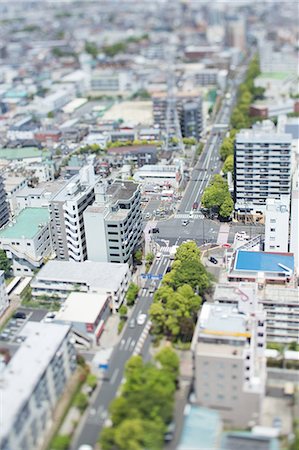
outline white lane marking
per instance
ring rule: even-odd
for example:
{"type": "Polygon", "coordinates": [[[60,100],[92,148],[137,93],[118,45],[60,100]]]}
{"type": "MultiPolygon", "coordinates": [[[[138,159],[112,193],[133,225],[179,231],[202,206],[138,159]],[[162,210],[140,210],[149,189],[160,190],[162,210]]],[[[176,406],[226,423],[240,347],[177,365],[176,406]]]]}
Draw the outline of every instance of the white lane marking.
{"type": "Polygon", "coordinates": [[[129,337],[126,342],[126,344],[124,348],[124,350],[128,350],[130,343],[132,338],[130,337],[129,337]]]}
{"type": "Polygon", "coordinates": [[[119,372],[119,368],[116,368],[114,371],[110,381],[111,384],[114,384],[116,380],[117,376],[119,372]]]}

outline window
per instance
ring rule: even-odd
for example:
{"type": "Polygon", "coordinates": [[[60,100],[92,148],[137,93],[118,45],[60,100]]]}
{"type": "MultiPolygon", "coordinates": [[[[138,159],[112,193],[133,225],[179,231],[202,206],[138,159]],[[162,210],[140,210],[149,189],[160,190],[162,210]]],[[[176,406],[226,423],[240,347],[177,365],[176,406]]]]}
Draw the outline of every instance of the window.
{"type": "Polygon", "coordinates": [[[271,233],[272,232],[275,232],[277,230],[274,228],[270,228],[271,233]]]}
{"type": "Polygon", "coordinates": [[[270,219],[270,223],[276,223],[276,219],[270,219]]]}

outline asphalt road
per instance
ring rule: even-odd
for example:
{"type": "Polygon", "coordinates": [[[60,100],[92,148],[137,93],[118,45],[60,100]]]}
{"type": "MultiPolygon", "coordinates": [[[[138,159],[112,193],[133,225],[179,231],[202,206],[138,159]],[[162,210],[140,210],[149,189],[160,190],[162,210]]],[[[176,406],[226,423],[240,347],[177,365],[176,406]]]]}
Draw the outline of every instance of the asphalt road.
{"type": "MultiPolygon", "coordinates": [[[[79,431],[71,450],[76,450],[83,444],[95,445],[106,420],[108,415],[108,408],[110,403],[116,395],[122,380],[126,362],[133,354],[137,345],[139,348],[140,344],[139,338],[144,339],[140,352],[143,356],[145,360],[149,360],[150,336],[145,336],[145,329],[148,328],[148,311],[152,301],[152,296],[149,292],[150,286],[153,282],[157,288],[160,284],[160,281],[153,281],[147,280],[141,292],[129,322],[134,319],[141,313],[147,314],[147,319],[143,326],[136,324],[134,328],[130,328],[128,323],[125,328],[119,344],[115,347],[110,360],[107,374],[86,414],[79,427],[79,431]]],[[[159,260],[155,260],[150,273],[156,275],[165,273],[169,263],[169,259],[164,256],[159,260]]]]}

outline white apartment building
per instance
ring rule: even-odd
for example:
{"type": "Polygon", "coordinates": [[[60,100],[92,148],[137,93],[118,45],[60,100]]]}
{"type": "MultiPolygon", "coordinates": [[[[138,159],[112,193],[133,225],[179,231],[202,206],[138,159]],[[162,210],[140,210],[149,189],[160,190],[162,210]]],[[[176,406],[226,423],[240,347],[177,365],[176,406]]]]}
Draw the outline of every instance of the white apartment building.
{"type": "Polygon", "coordinates": [[[199,405],[219,411],[224,422],[229,427],[239,427],[244,428],[250,425],[259,423],[262,400],[265,394],[266,369],[264,353],[266,337],[265,336],[265,314],[262,309],[255,307],[255,313],[250,315],[250,306],[245,303],[238,306],[227,304],[205,303],[202,308],[199,319],[197,332],[192,344],[194,352],[195,366],[195,386],[196,398],[199,405]]]}
{"type": "Polygon", "coordinates": [[[70,327],[66,325],[29,322],[23,327],[22,334],[24,340],[0,374],[0,391],[2,408],[3,412],[0,416],[0,446],[2,450],[34,450],[39,449],[53,421],[53,415],[56,404],[64,390],[68,380],[76,368],[76,353],[71,340],[70,327]]]}
{"type": "Polygon", "coordinates": [[[266,199],[265,222],[265,252],[288,252],[289,242],[289,220],[290,216],[289,212],[290,202],[290,195],[282,196],[279,200],[271,198],[266,199]]]}
{"type": "Polygon", "coordinates": [[[142,230],[141,197],[139,185],[131,181],[124,181],[116,180],[111,184],[104,182],[99,182],[95,187],[95,201],[93,205],[88,207],[84,213],[84,221],[88,260],[93,261],[121,263],[131,262],[133,251],[141,244],[142,230]]]}
{"type": "Polygon", "coordinates": [[[73,177],[52,198],[50,202],[51,230],[53,245],[57,258],[61,260],[65,260],[84,261],[87,257],[87,252],[83,216],[85,209],[94,202],[95,196],[94,189],[96,182],[93,166],[85,166],[80,170],[79,174],[73,177]]]}
{"type": "Polygon", "coordinates": [[[101,70],[97,70],[92,73],[90,83],[91,94],[123,95],[131,91],[134,86],[135,91],[137,88],[135,84],[133,84],[132,76],[129,72],[121,71],[101,70]]]}
{"type": "Polygon", "coordinates": [[[290,195],[291,187],[291,160],[292,136],[284,133],[278,133],[274,125],[271,121],[265,121],[261,124],[257,124],[251,129],[243,129],[236,135],[234,157],[234,186],[235,208],[236,213],[241,216],[254,215],[262,215],[265,211],[267,198],[279,199],[283,195],[290,195]]]}
{"type": "Polygon", "coordinates": [[[85,261],[81,262],[52,260],[47,262],[41,270],[36,274],[31,283],[32,295],[36,297],[41,296],[45,296],[63,299],[67,298],[71,292],[83,292],[103,294],[111,297],[110,308],[114,311],[118,310],[125,299],[125,295],[131,279],[131,272],[128,264],[85,261]]]}
{"type": "Polygon", "coordinates": [[[276,342],[284,344],[290,343],[295,341],[299,342],[298,328],[299,326],[299,292],[298,288],[286,288],[283,286],[266,284],[262,288],[256,283],[247,282],[245,283],[225,283],[217,284],[214,293],[214,302],[221,304],[231,304],[236,306],[242,302],[248,303],[248,297],[252,303],[252,298],[255,298],[258,303],[262,305],[266,313],[266,336],[267,342],[276,342]]]}
{"type": "Polygon", "coordinates": [[[6,285],[4,275],[4,271],[2,270],[0,270],[0,316],[2,315],[8,306],[9,305],[9,301],[6,289],[6,285]]]}
{"type": "Polygon", "coordinates": [[[40,207],[48,208],[51,199],[57,192],[63,188],[66,184],[64,180],[54,180],[50,182],[40,183],[38,187],[32,188],[27,186],[21,190],[17,192],[16,197],[16,209],[18,212],[27,207],[33,208],[40,207]]]}
{"type": "Polygon", "coordinates": [[[0,247],[5,251],[8,258],[12,260],[12,266],[14,275],[23,276],[28,276],[33,274],[34,270],[42,266],[44,260],[52,254],[52,248],[50,236],[50,218],[48,209],[44,208],[25,208],[7,225],[0,232],[0,247]]]}
{"type": "Polygon", "coordinates": [[[290,233],[290,251],[294,254],[295,266],[296,270],[297,268],[297,273],[299,273],[299,167],[297,162],[297,167],[294,173],[292,181],[291,204],[291,210],[290,233]]]}

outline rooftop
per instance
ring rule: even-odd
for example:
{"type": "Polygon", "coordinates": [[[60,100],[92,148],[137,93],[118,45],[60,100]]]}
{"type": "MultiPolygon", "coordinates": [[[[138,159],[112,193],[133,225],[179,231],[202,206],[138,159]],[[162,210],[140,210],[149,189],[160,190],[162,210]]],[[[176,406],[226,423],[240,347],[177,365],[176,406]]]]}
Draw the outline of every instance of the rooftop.
{"type": "Polygon", "coordinates": [[[181,438],[177,450],[199,450],[216,449],[222,427],[221,421],[218,412],[197,406],[191,405],[189,410],[187,406],[187,415],[185,415],[183,428],[181,438]]]}
{"type": "Polygon", "coordinates": [[[14,218],[13,222],[11,222],[4,228],[0,232],[0,239],[33,239],[36,234],[40,231],[40,226],[45,225],[49,222],[50,218],[49,212],[47,208],[26,208],[21,211],[19,215],[14,218]]]}
{"type": "Polygon", "coordinates": [[[200,333],[213,334],[220,334],[226,335],[243,334],[247,332],[247,328],[246,325],[247,323],[245,315],[239,312],[235,305],[231,304],[217,304],[205,303],[202,308],[199,319],[200,323],[200,333]]]}
{"type": "Polygon", "coordinates": [[[1,148],[0,151],[0,159],[11,160],[20,160],[28,158],[46,158],[50,155],[49,151],[43,150],[33,147],[26,147],[22,148],[1,148]]]}
{"type": "Polygon", "coordinates": [[[39,281],[48,281],[66,283],[80,283],[88,285],[92,289],[104,289],[107,291],[117,291],[121,282],[128,271],[129,267],[127,263],[122,264],[116,263],[95,262],[87,261],[81,262],[52,260],[54,261],[48,261],[41,269],[31,283],[33,287],[39,283],[39,281]]]}
{"type": "Polygon", "coordinates": [[[241,271],[253,272],[257,272],[261,271],[264,272],[281,273],[286,274],[290,271],[294,272],[294,258],[293,254],[282,253],[262,252],[239,250],[237,253],[234,266],[234,270],[241,271]]]}
{"type": "Polygon", "coordinates": [[[221,450],[279,450],[279,443],[277,439],[270,437],[257,435],[250,432],[230,432],[226,433],[223,433],[221,445],[221,450]]]}
{"type": "Polygon", "coordinates": [[[65,301],[61,309],[56,315],[55,321],[56,320],[71,322],[94,323],[99,315],[102,309],[107,301],[107,294],[100,294],[86,293],[72,292],[65,301]]]}
{"type": "Polygon", "coordinates": [[[31,395],[36,385],[63,341],[69,331],[70,327],[66,325],[54,324],[47,324],[39,322],[27,322],[22,331],[22,336],[27,337],[20,346],[6,367],[1,373],[0,382],[0,393],[4,415],[0,415],[0,439],[6,435],[17,418],[19,412],[31,395]]]}

